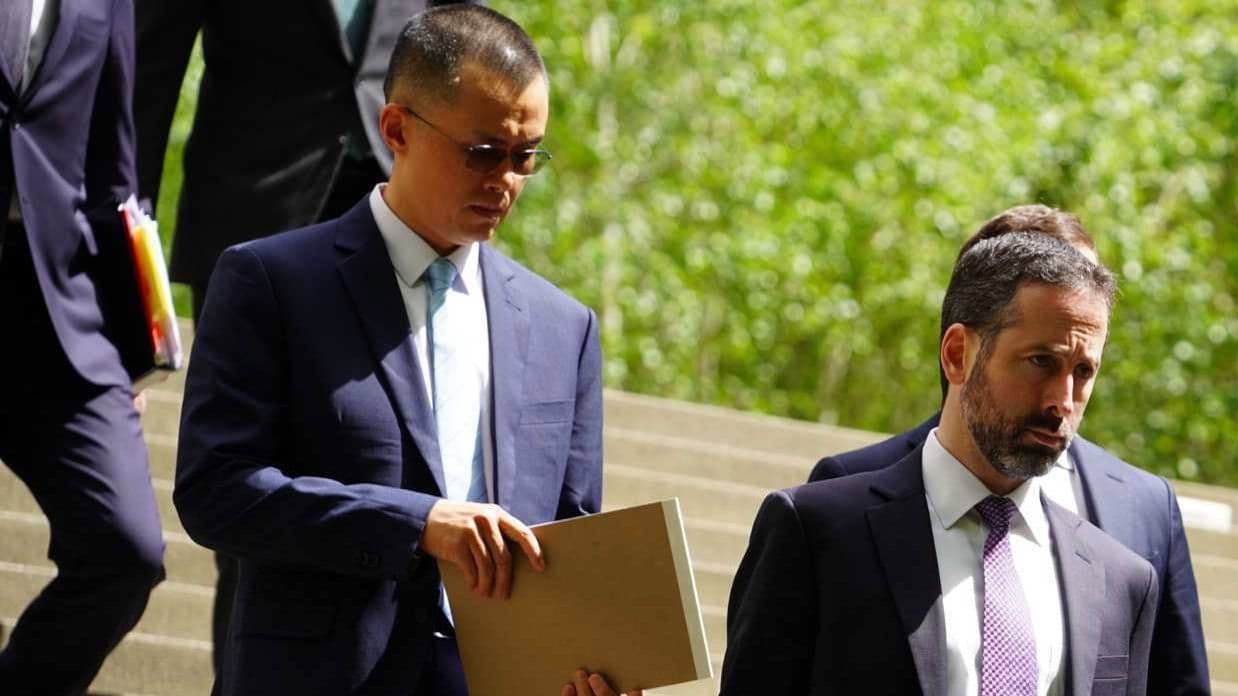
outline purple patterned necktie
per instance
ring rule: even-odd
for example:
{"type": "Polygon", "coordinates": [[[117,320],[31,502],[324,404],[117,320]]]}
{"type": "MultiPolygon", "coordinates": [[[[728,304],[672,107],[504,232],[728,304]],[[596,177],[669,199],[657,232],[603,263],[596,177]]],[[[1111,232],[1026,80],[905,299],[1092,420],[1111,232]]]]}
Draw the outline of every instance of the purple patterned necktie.
{"type": "Polygon", "coordinates": [[[1016,571],[1008,533],[1016,508],[1010,498],[989,496],[974,507],[990,531],[984,544],[983,557],[984,593],[982,631],[981,696],[1036,696],[1038,683],[1037,654],[1029,608],[1016,571]]]}

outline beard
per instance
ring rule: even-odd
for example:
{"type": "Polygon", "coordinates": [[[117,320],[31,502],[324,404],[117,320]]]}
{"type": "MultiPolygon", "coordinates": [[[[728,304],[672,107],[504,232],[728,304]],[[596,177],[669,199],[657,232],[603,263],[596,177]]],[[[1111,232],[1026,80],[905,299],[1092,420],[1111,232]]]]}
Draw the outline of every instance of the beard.
{"type": "Polygon", "coordinates": [[[1073,437],[1070,426],[1064,419],[1044,414],[1035,414],[1024,416],[1008,416],[1000,408],[990,388],[982,363],[977,363],[970,378],[964,387],[961,400],[962,417],[978,449],[996,471],[1009,478],[1021,481],[1046,474],[1054,464],[1073,437]],[[1052,447],[1036,443],[1028,445],[1020,441],[1023,434],[1029,427],[1064,435],[1063,446],[1052,447]]]}

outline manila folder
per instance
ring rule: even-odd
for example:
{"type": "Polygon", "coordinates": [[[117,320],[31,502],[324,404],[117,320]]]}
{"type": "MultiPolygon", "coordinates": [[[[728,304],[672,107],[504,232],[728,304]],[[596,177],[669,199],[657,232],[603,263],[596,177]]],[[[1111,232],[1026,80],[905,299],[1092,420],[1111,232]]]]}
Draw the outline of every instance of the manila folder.
{"type": "Polygon", "coordinates": [[[577,668],[603,674],[618,692],[663,686],[712,677],[697,594],[677,499],[670,500],[533,526],[547,562],[544,573],[535,572],[519,548],[512,544],[514,571],[511,599],[480,598],[468,589],[464,576],[454,565],[439,563],[454,620],[459,648],[470,694],[526,696],[558,695],[577,668]]]}

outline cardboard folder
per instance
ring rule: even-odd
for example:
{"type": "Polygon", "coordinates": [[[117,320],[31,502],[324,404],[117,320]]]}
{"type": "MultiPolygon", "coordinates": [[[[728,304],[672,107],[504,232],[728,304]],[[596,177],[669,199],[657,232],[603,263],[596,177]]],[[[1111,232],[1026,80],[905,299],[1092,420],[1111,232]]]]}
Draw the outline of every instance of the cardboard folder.
{"type": "Polygon", "coordinates": [[[514,572],[511,599],[480,598],[468,590],[463,574],[454,565],[440,563],[470,693],[533,696],[559,694],[577,668],[603,674],[617,691],[652,688],[712,677],[697,594],[677,498],[533,527],[545,555],[546,570],[537,574],[517,547],[513,552],[514,572]]]}

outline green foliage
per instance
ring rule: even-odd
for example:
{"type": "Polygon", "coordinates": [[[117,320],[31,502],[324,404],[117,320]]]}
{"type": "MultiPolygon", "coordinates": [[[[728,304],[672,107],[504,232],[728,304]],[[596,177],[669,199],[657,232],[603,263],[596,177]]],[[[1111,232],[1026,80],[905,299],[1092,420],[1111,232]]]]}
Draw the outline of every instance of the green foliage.
{"type": "Polygon", "coordinates": [[[532,3],[493,2],[524,25],[543,51],[552,79],[552,115],[547,143],[556,156],[549,173],[532,180],[499,241],[510,253],[600,311],[608,386],[882,431],[896,431],[917,423],[939,404],[936,351],[940,301],[957,248],[986,218],[1012,205],[1038,200],[1077,213],[1098,241],[1101,258],[1121,276],[1122,293],[1084,433],[1133,463],[1175,477],[1235,484],[1238,429],[1238,320],[1235,313],[1238,126],[1238,4],[1235,0],[1083,3],[926,1],[877,3],[720,0],[702,3],[562,0],[532,3]]]}

